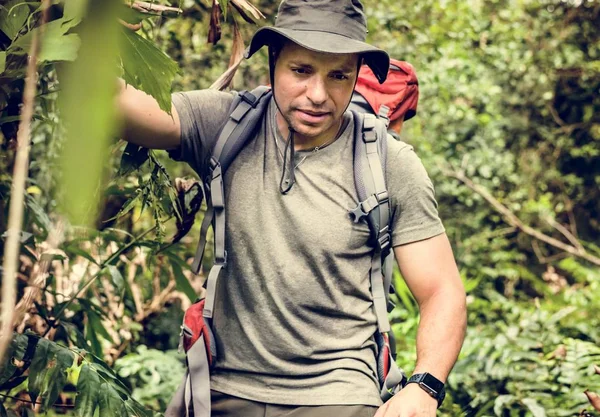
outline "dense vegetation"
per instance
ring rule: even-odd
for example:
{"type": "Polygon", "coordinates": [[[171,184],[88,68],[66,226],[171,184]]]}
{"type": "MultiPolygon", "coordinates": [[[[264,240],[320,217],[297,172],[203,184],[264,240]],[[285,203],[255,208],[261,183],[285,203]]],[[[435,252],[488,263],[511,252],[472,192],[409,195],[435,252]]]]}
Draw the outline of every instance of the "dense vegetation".
{"type": "MultiPolygon", "coordinates": [[[[182,312],[201,290],[203,276],[191,275],[188,265],[198,233],[200,191],[189,168],[171,162],[164,152],[140,149],[114,140],[119,125],[113,102],[116,76],[154,96],[168,109],[169,91],[209,87],[239,56],[241,39],[248,39],[261,15],[243,0],[216,3],[188,0],[172,5],[182,9],[150,9],[155,17],[117,1],[83,0],[53,1],[45,14],[41,3],[12,0],[0,4],[0,231],[9,229],[9,204],[15,196],[19,115],[27,102],[25,75],[34,37],[41,40],[24,200],[23,233],[18,236],[17,305],[13,322],[16,333],[0,366],[0,415],[46,411],[91,416],[97,408],[102,416],[123,415],[150,416],[164,409],[184,370],[176,350],[182,312]],[[134,32],[118,23],[118,18],[143,27],[134,32]]],[[[600,392],[600,330],[600,3],[595,0],[541,0],[445,1],[365,0],[372,42],[416,66],[421,94],[417,117],[407,123],[402,136],[416,148],[435,184],[439,205],[469,296],[469,330],[462,354],[449,381],[449,395],[440,413],[449,416],[575,416],[594,410],[584,392],[600,392]]],[[[408,373],[414,365],[418,310],[398,275],[398,307],[392,314],[398,342],[398,361],[408,373]]],[[[233,81],[233,88],[249,87],[268,81],[264,53],[241,65],[233,81]]],[[[264,0],[254,3],[270,21],[275,14],[276,3],[264,0]]],[[[4,232],[0,245],[5,254],[10,234],[4,232]]]]}

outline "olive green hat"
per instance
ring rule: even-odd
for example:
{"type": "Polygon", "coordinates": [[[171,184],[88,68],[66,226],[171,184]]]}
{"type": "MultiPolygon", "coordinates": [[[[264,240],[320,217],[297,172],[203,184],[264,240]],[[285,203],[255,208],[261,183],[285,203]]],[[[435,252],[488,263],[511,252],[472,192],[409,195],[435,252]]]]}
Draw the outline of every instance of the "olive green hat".
{"type": "Polygon", "coordinates": [[[303,47],[314,51],[337,54],[346,53],[358,53],[363,57],[365,62],[373,71],[380,83],[385,81],[389,68],[389,56],[385,51],[365,43],[367,31],[366,20],[362,5],[359,0],[285,0],[280,4],[274,27],[262,27],[255,33],[245,54],[246,59],[250,57],[264,45],[269,45],[275,37],[281,36],[303,47]]]}

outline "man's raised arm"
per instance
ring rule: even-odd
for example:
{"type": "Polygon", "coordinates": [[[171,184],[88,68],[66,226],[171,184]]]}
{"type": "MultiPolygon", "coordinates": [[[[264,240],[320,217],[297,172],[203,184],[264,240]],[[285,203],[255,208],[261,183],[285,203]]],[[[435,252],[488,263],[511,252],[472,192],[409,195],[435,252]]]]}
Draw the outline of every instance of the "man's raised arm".
{"type": "Polygon", "coordinates": [[[123,80],[119,80],[119,91],[116,99],[118,111],[123,123],[121,137],[125,140],[151,149],[170,149],[177,148],[180,143],[180,123],[177,111],[173,105],[171,109],[172,116],[161,109],[155,99],[149,95],[126,84],[123,80]]]}

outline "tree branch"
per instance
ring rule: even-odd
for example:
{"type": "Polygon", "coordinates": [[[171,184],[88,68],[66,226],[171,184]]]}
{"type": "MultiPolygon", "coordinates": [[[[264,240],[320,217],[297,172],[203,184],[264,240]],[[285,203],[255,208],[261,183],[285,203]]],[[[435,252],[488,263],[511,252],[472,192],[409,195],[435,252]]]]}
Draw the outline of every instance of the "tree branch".
{"type": "Polygon", "coordinates": [[[46,249],[39,258],[37,268],[30,279],[27,287],[22,298],[17,305],[15,309],[15,314],[13,320],[13,326],[19,324],[22,320],[24,315],[31,307],[41,290],[45,285],[48,274],[48,270],[54,257],[55,252],[61,241],[63,236],[63,224],[61,220],[50,232],[47,242],[45,242],[46,249]]]}
{"type": "Polygon", "coordinates": [[[16,298],[16,278],[20,245],[20,238],[23,220],[25,182],[28,175],[29,157],[29,151],[31,139],[31,123],[37,86],[37,58],[45,25],[48,19],[49,0],[43,0],[42,7],[42,16],[39,36],[35,30],[30,49],[23,98],[23,105],[17,137],[17,149],[14,167],[9,211],[8,234],[4,250],[2,290],[2,328],[0,332],[0,362],[1,364],[12,337],[14,309],[16,298]]]}
{"type": "Polygon", "coordinates": [[[481,196],[497,211],[501,214],[506,222],[538,240],[542,241],[572,255],[583,259],[600,267],[600,258],[587,253],[581,244],[575,246],[567,244],[559,240],[545,234],[525,224],[509,209],[492,196],[490,192],[481,185],[476,184],[461,171],[455,171],[445,167],[441,167],[442,172],[447,176],[459,180],[469,188],[481,196]]]}

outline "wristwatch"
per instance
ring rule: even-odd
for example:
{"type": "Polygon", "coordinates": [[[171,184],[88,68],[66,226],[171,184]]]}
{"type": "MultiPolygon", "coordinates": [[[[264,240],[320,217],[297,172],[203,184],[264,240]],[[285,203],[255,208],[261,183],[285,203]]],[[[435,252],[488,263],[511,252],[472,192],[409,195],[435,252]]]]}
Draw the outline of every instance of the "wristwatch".
{"type": "Polygon", "coordinates": [[[440,407],[445,397],[445,392],[444,383],[432,375],[428,373],[419,373],[411,376],[407,382],[407,385],[411,383],[415,383],[417,384],[432,397],[438,401],[438,408],[440,407]]]}

